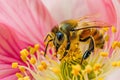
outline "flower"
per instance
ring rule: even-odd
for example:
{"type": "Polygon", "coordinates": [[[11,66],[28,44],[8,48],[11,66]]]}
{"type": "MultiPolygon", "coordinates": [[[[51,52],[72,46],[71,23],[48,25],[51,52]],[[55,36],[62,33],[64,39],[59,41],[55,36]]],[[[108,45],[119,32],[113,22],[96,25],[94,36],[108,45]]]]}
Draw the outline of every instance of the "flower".
{"type": "MultiPolygon", "coordinates": [[[[110,71],[119,67],[119,57],[117,57],[119,52],[119,37],[116,36],[119,35],[119,26],[118,28],[119,22],[119,11],[117,8],[119,5],[119,1],[111,1],[113,0],[105,1],[106,0],[97,1],[95,5],[94,2],[96,0],[86,1],[79,0],[75,1],[70,0],[72,1],[67,0],[63,2],[63,0],[58,0],[58,2],[54,1],[54,0],[50,2],[45,0],[44,1],[34,0],[11,0],[13,1],[6,0],[2,1],[2,0],[0,2],[0,39],[1,40],[0,45],[0,78],[2,80],[17,80],[17,76],[19,80],[27,80],[34,79],[38,80],[40,79],[51,80],[51,79],[55,80],[60,79],[60,80],[73,79],[79,79],[77,80],[84,78],[85,80],[92,79],[97,79],[102,80],[107,75],[106,73],[110,71]],[[106,41],[105,48],[101,50],[96,50],[93,55],[91,55],[85,62],[84,60],[82,65],[79,65],[82,51],[81,49],[85,50],[82,44],[80,50],[77,46],[76,48],[73,47],[71,52],[67,52],[73,54],[68,55],[64,60],[60,61],[52,54],[50,53],[55,53],[49,51],[46,56],[45,58],[43,55],[43,51],[45,47],[43,41],[43,39],[51,29],[56,23],[56,22],[60,22],[66,19],[74,18],[78,18],[84,15],[88,15],[91,14],[97,14],[101,17],[98,19],[106,22],[116,26],[116,28],[114,27],[113,26],[111,31],[110,29],[105,33],[106,37],[106,41]],[[49,13],[45,7],[46,5],[49,11],[50,11],[51,15],[49,13]],[[109,40],[107,35],[111,36],[109,40]],[[69,61],[69,56],[72,57],[69,61]],[[79,49],[79,50],[75,51],[76,49],[79,49]],[[42,3],[43,1],[44,5],[42,3]],[[55,4],[58,3],[60,4],[55,4]],[[75,54],[77,53],[78,55],[75,54]],[[107,55],[110,54],[109,56],[107,55]],[[74,57],[72,56],[75,55],[74,57]],[[12,68],[11,66],[12,63],[12,68]]],[[[106,29],[101,30],[106,32],[106,29]]],[[[49,47],[50,48],[49,50],[53,48],[49,47]]]]}

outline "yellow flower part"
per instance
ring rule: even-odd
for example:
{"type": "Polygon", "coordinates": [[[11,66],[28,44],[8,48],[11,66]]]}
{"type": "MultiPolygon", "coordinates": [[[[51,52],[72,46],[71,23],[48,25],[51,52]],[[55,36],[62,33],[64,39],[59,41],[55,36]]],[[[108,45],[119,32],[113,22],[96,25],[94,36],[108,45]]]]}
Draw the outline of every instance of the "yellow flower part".
{"type": "Polygon", "coordinates": [[[79,64],[75,65],[72,65],[72,74],[75,76],[79,75],[80,69],[81,71],[81,68],[79,64]]]}
{"type": "Polygon", "coordinates": [[[13,62],[12,64],[12,68],[17,68],[18,67],[18,63],[17,62],[13,62]]]}
{"type": "MultiPolygon", "coordinates": [[[[116,69],[120,68],[120,47],[120,43],[119,41],[115,41],[113,40],[111,44],[108,45],[109,41],[112,36],[110,37],[108,36],[107,31],[109,31],[109,29],[107,28],[100,29],[102,28],[99,29],[104,32],[103,38],[104,38],[104,46],[100,48],[96,46],[101,46],[103,43],[99,44],[95,44],[94,48],[94,50],[90,52],[92,53],[86,54],[86,56],[89,56],[85,59],[83,59],[83,56],[85,56],[85,52],[87,51],[90,46],[89,47],[90,40],[89,40],[85,42],[76,41],[78,40],[71,41],[71,45],[69,50],[67,50],[65,49],[67,44],[66,41],[60,46],[57,53],[56,53],[54,48],[53,45],[55,44],[51,43],[51,46],[48,46],[48,51],[45,57],[44,54],[45,52],[42,50],[40,50],[40,45],[38,44],[33,45],[35,46],[30,46],[27,48],[21,50],[20,53],[20,57],[23,61],[26,64],[21,64],[18,62],[13,62],[12,64],[12,68],[20,70],[16,73],[18,80],[104,80],[106,76],[110,74],[114,69],[116,69]],[[67,54],[65,57],[64,54],[66,50],[67,54]],[[63,58],[63,59],[60,58],[64,57],[63,58]],[[50,51],[51,49],[51,53],[50,51]]],[[[116,32],[117,31],[113,26],[112,28],[112,32],[116,32]]],[[[93,42],[95,43],[95,41],[93,42]]],[[[97,39],[97,36],[96,37],[97,39]]]]}

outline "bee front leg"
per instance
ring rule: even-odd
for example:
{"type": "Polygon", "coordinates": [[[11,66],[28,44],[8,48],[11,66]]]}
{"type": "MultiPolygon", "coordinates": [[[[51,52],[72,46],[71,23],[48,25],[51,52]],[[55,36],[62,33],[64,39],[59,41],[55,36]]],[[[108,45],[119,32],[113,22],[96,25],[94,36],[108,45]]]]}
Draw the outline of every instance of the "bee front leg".
{"type": "Polygon", "coordinates": [[[60,60],[60,61],[66,56],[68,52],[67,52],[70,48],[70,44],[71,44],[69,40],[67,43],[66,49],[65,47],[65,51],[61,59],[60,60]]]}

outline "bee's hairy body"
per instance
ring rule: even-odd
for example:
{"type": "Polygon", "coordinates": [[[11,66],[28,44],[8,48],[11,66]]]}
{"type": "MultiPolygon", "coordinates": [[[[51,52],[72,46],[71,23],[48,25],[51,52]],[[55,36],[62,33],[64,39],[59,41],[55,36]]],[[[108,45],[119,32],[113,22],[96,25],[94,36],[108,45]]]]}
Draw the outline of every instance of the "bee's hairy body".
{"type": "MultiPolygon", "coordinates": [[[[50,36],[51,38],[51,40],[49,40],[47,45],[48,47],[49,42],[52,41],[53,41],[53,43],[56,49],[56,53],[59,49],[59,48],[63,43],[65,40],[67,43],[65,49],[66,51],[64,53],[62,59],[61,57],[61,61],[67,54],[67,50],[71,49],[70,48],[70,44],[71,46],[72,41],[77,40],[81,42],[84,42],[89,41],[89,46],[88,50],[85,51],[82,58],[81,62],[81,64],[83,60],[88,58],[91,53],[92,52],[94,51],[94,47],[101,48],[105,47],[104,46],[104,40],[103,36],[97,28],[102,28],[101,26],[97,25],[98,26],[93,26],[89,25],[86,27],[87,26],[83,26],[79,28],[79,20],[67,20],[60,23],[60,24],[56,26],[52,29],[51,34],[48,34],[47,37],[50,36]]],[[[45,56],[46,54],[47,46],[45,50],[45,56]]]]}

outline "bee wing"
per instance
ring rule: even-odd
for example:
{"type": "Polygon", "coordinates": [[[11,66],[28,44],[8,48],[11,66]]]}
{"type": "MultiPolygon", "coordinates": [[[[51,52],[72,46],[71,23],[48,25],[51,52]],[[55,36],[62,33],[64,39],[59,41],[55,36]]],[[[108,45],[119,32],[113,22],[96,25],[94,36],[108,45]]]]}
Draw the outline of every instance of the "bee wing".
{"type": "Polygon", "coordinates": [[[88,20],[86,21],[82,21],[78,22],[78,26],[73,30],[71,31],[76,31],[90,28],[106,28],[107,27],[108,28],[113,26],[109,24],[101,21],[94,21],[88,20]]]}
{"type": "MultiPolygon", "coordinates": [[[[97,14],[91,14],[93,15],[84,16],[78,19],[76,20],[78,20],[78,24],[77,28],[86,28],[92,26],[90,27],[94,26],[95,28],[95,26],[99,26],[99,28],[110,27],[111,27],[111,25],[102,21],[99,21],[98,19],[99,15],[97,14]]],[[[96,27],[96,28],[97,28],[98,27],[96,27]]]]}

